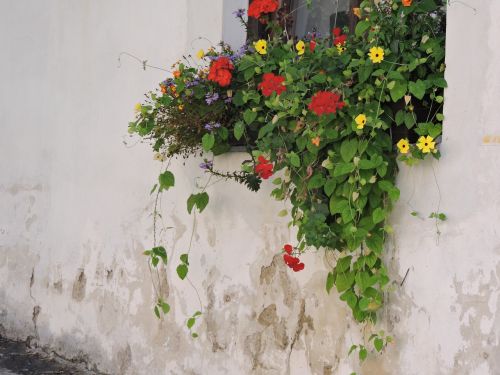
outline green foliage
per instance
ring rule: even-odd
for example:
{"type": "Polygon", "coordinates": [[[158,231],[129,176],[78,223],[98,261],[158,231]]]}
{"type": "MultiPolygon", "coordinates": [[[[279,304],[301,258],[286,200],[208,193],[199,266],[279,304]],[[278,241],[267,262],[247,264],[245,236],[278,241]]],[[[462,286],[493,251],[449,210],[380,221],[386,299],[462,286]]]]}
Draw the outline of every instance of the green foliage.
{"type": "MultiPolygon", "coordinates": [[[[197,66],[177,65],[178,75],[161,83],[162,94],[150,93],[148,101],[142,105],[135,121],[129,124],[130,131],[153,141],[153,149],[169,155],[197,155],[201,150],[218,155],[229,151],[231,145],[244,145],[250,155],[242,164],[240,172],[221,173],[210,167],[206,172],[225,179],[232,178],[254,190],[272,174],[280,172],[271,195],[278,200],[288,200],[292,210],[279,213],[291,217],[291,224],[297,227],[297,247],[301,251],[310,247],[324,248],[335,253],[336,262],[328,272],[325,286],[328,294],[335,288],[358,322],[376,322],[389,281],[383,259],[385,235],[393,230],[386,222],[401,193],[396,186],[397,159],[411,165],[427,157],[439,158],[439,141],[442,129],[445,80],[444,75],[445,8],[443,1],[415,0],[411,6],[402,6],[401,1],[379,2],[365,0],[360,3],[361,18],[343,46],[333,45],[331,36],[316,40],[315,50],[307,40],[304,54],[297,55],[296,40],[289,40],[279,29],[279,20],[270,20],[268,26],[273,32],[267,43],[267,54],[263,55],[251,50],[238,57],[224,44],[208,53],[207,67],[223,57],[233,56],[230,84],[223,86],[207,79],[207,71],[197,66]],[[328,113],[318,113],[312,103],[317,93],[336,94],[342,104],[328,113]],[[265,93],[262,85],[268,72],[280,77],[285,87],[282,92],[265,93]],[[378,55],[377,61],[370,51],[378,55]]],[[[371,338],[373,348],[363,345],[352,346],[362,362],[371,350],[381,353],[391,339],[381,334],[371,338]]],[[[202,212],[210,201],[205,189],[187,198],[187,210],[202,212]]],[[[159,178],[159,191],[168,190],[175,182],[172,174],[166,170],[159,178]]],[[[176,269],[182,280],[187,276],[189,264],[186,257],[176,269]]],[[[445,214],[435,212],[430,215],[437,220],[446,220],[445,214]]],[[[156,266],[162,256],[148,252],[156,266]]],[[[193,316],[186,322],[189,330],[196,324],[193,316]]]]}
{"type": "Polygon", "coordinates": [[[177,266],[176,271],[180,279],[183,280],[185,279],[188,273],[189,269],[189,267],[188,254],[182,254],[180,257],[181,264],[177,266]]]}

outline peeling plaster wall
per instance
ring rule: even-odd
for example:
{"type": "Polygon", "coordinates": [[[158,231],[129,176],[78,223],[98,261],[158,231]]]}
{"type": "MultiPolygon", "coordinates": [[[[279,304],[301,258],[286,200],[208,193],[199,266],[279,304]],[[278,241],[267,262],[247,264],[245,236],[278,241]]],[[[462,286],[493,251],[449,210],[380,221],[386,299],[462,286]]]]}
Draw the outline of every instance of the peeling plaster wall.
{"type": "MultiPolygon", "coordinates": [[[[412,168],[400,167],[401,200],[391,218],[395,233],[387,242],[387,261],[394,281],[379,326],[396,338],[383,357],[371,356],[360,369],[356,359],[346,357],[350,344],[362,341],[364,335],[334,294],[328,297],[323,290],[329,262],[319,253],[305,255],[306,271],[291,275],[276,252],[294,237],[283,219],[275,215],[283,206],[268,199],[270,186],[255,194],[234,183],[212,185],[209,208],[194,220],[185,211],[185,198],[195,188],[199,159],[175,162],[176,187],[161,199],[164,228],[158,235],[167,248],[172,262],[160,275],[163,293],[173,308],[161,322],[152,315],[153,293],[148,267],[141,252],[152,245],[152,199],[147,195],[160,169],[147,147],[126,136],[126,125],[136,101],[163,78],[162,72],[142,68],[126,55],[117,63],[119,52],[130,52],[154,65],[168,67],[181,55],[207,46],[195,38],[202,35],[215,42],[234,30],[227,18],[229,0],[147,1],[1,1],[0,21],[0,81],[0,334],[26,340],[110,374],[348,374],[355,370],[364,375],[403,374],[500,374],[498,294],[500,279],[500,144],[484,145],[484,136],[500,136],[497,109],[500,98],[500,20],[500,1],[451,2],[448,20],[446,117],[441,162],[426,162],[412,168]],[[178,256],[188,248],[194,224],[193,249],[190,255],[190,282],[180,282],[174,273],[178,256]],[[201,338],[192,341],[185,327],[185,319],[200,308],[198,294],[204,314],[196,328],[201,338]],[[426,216],[437,209],[450,217],[438,227],[426,216]],[[409,215],[418,210],[420,219],[409,215]]],[[[233,154],[216,159],[220,168],[233,168],[244,155],[233,154]]],[[[235,43],[242,38],[230,35],[235,43]]]]}

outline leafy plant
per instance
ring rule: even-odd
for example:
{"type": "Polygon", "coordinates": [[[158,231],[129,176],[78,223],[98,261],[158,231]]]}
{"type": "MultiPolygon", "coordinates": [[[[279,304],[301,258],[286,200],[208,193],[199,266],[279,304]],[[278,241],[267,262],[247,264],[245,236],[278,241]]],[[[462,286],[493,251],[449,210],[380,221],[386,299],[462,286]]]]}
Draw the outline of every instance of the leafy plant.
{"type": "MultiPolygon", "coordinates": [[[[283,171],[282,177],[272,180],[275,187],[271,194],[275,199],[289,202],[291,223],[298,228],[297,245],[284,245],[282,258],[295,273],[305,268],[299,257],[311,246],[335,253],[336,261],[325,280],[328,294],[334,287],[359,322],[376,322],[389,280],[383,258],[385,236],[393,230],[386,222],[400,192],[396,185],[397,159],[411,165],[429,156],[440,158],[438,147],[442,129],[445,80],[444,76],[445,4],[431,0],[362,1],[356,12],[360,19],[351,35],[347,29],[335,28],[327,38],[319,38],[314,32],[301,39],[291,39],[281,28],[287,15],[272,10],[278,2],[270,0],[254,0],[252,13],[268,26],[271,37],[250,42],[236,52],[223,43],[208,51],[199,53],[200,61],[186,60],[175,65],[174,76],[160,83],[160,92],[150,92],[146,102],[137,106],[137,119],[128,126],[131,132],[151,141],[153,150],[166,157],[226,153],[235,145],[243,145],[249,155],[239,171],[224,173],[215,170],[213,160],[205,160],[200,166],[206,173],[240,182],[254,190],[278,171],[283,171]]],[[[209,195],[203,190],[188,197],[187,210],[191,213],[195,207],[201,213],[209,203],[209,195]]],[[[159,177],[159,191],[174,187],[175,178],[167,169],[159,177]]],[[[390,342],[390,338],[375,335],[370,340],[378,353],[390,342]]],[[[184,253],[176,272],[182,280],[187,276],[189,262],[184,253]]],[[[362,361],[368,353],[366,346],[355,346],[362,361]]],[[[154,266],[160,254],[148,251],[154,266]]],[[[431,216],[444,221],[444,214],[435,212],[431,216]]],[[[187,321],[190,329],[194,323],[194,316],[187,321]]],[[[238,15],[244,25],[243,13],[239,11],[238,15]]]]}

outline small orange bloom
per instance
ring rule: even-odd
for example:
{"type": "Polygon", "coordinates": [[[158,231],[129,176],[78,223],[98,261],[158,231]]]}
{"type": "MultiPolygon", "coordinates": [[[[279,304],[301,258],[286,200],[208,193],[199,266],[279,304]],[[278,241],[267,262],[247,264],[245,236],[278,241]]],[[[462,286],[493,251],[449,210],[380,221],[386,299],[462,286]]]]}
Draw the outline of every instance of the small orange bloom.
{"type": "Polygon", "coordinates": [[[319,147],[320,143],[320,137],[318,136],[316,137],[311,140],[312,144],[318,147],[319,147]]]}
{"type": "Polygon", "coordinates": [[[402,0],[402,2],[403,6],[408,7],[412,5],[412,1],[414,0],[402,0]]]}
{"type": "Polygon", "coordinates": [[[163,94],[167,93],[167,89],[166,86],[159,86],[161,87],[161,91],[163,94]]]}
{"type": "Polygon", "coordinates": [[[352,8],[353,14],[359,19],[361,19],[361,10],[358,6],[357,8],[352,8]]]}
{"type": "Polygon", "coordinates": [[[180,77],[181,73],[179,70],[177,70],[173,72],[173,76],[176,78],[180,77]]]}

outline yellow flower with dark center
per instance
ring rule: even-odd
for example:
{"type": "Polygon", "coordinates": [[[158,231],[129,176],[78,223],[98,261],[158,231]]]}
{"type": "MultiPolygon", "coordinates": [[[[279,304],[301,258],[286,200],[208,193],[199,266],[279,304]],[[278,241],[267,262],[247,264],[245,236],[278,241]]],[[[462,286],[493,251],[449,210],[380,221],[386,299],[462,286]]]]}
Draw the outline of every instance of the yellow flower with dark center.
{"type": "Polygon", "coordinates": [[[407,154],[408,153],[410,148],[408,139],[400,139],[397,144],[397,146],[399,150],[399,152],[403,154],[407,154]]]}
{"type": "Polygon", "coordinates": [[[304,41],[300,40],[296,43],[296,48],[298,56],[299,55],[303,55],[305,51],[305,45],[304,41]]]}
{"type": "Polygon", "coordinates": [[[417,147],[424,153],[428,153],[435,149],[435,143],[433,137],[429,136],[426,137],[422,136],[418,139],[417,147]]]}
{"type": "Polygon", "coordinates": [[[196,55],[198,59],[202,59],[205,55],[205,53],[203,49],[200,49],[197,53],[196,55]]]}
{"type": "Polygon", "coordinates": [[[157,160],[162,162],[165,161],[165,155],[161,153],[158,152],[154,154],[154,160],[157,160]]]}
{"type": "Polygon", "coordinates": [[[383,61],[384,59],[384,50],[380,47],[372,47],[370,50],[369,55],[368,53],[370,60],[374,63],[379,63],[383,61]]]}
{"type": "Polygon", "coordinates": [[[319,147],[320,143],[320,137],[318,136],[316,137],[311,140],[312,144],[318,147],[319,147]]]}
{"type": "Polygon", "coordinates": [[[261,39],[256,42],[254,42],[254,46],[256,50],[259,54],[263,55],[267,54],[267,41],[263,39],[261,39]]]}
{"type": "Polygon", "coordinates": [[[135,112],[137,113],[141,112],[142,106],[140,103],[137,103],[134,107],[135,112]]]}
{"type": "Polygon", "coordinates": [[[341,55],[344,51],[345,53],[346,47],[341,44],[337,44],[336,47],[337,50],[339,55],[341,55]]]}
{"type": "Polygon", "coordinates": [[[365,114],[359,114],[355,119],[355,121],[357,125],[357,129],[363,129],[367,121],[367,119],[365,114]]]}

